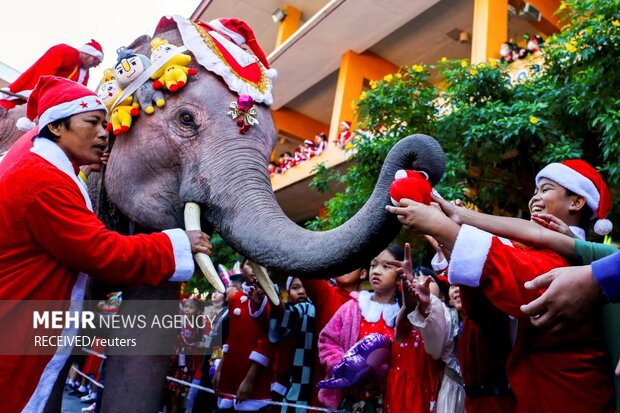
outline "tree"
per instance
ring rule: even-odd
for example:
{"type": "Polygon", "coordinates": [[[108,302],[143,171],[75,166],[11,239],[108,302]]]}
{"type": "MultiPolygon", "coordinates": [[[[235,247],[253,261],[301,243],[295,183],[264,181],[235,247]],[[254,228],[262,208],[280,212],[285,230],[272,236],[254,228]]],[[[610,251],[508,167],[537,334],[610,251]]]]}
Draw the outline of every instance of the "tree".
{"type": "MultiPolygon", "coordinates": [[[[429,133],[440,142],[446,153],[446,174],[437,189],[447,198],[461,197],[485,212],[523,216],[523,207],[532,194],[534,174],[545,164],[566,159],[580,157],[599,167],[616,196],[620,176],[620,116],[620,99],[616,96],[620,85],[620,70],[617,63],[620,56],[620,3],[616,0],[569,0],[559,8],[567,23],[560,33],[549,38],[545,46],[545,66],[537,75],[520,84],[510,85],[506,66],[493,60],[478,65],[444,59],[434,66],[416,65],[401,68],[398,73],[371,84],[371,88],[360,96],[357,106],[360,127],[371,134],[359,134],[354,141],[356,165],[337,179],[346,185],[345,192],[337,194],[326,203],[328,218],[318,218],[308,224],[314,229],[328,229],[339,225],[354,214],[370,195],[382,164],[390,148],[399,140],[413,133],[429,133]],[[428,81],[432,75],[436,77],[436,87],[428,81]]],[[[328,170],[322,170],[314,179],[313,186],[325,188],[335,178],[328,170]]]]}

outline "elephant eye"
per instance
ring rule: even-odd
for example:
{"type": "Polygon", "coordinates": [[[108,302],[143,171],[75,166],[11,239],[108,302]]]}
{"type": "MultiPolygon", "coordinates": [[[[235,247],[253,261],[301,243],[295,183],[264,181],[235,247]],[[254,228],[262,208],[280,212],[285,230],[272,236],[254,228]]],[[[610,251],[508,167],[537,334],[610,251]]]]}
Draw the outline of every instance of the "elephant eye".
{"type": "Polygon", "coordinates": [[[193,114],[189,112],[185,111],[182,111],[179,116],[180,120],[180,122],[184,125],[189,126],[193,126],[195,125],[194,118],[193,114]]]}

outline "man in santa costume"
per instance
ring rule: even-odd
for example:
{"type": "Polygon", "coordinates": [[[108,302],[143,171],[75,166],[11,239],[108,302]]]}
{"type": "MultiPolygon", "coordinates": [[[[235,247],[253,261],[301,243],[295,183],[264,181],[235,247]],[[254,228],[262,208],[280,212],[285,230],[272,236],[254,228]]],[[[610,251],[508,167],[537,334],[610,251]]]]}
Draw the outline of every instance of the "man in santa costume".
{"type": "MultiPolygon", "coordinates": [[[[17,304],[40,300],[71,300],[71,311],[80,310],[88,274],[110,284],[155,285],[165,281],[184,281],[190,278],[194,270],[193,253],[200,252],[209,254],[211,250],[209,236],[201,232],[173,229],[149,235],[124,236],[106,229],[93,212],[86,186],[78,176],[79,166],[99,163],[107,144],[106,109],[95,93],[75,82],[60,77],[42,76],[28,100],[27,115],[31,121],[38,117],[40,131],[31,149],[21,153],[21,158],[0,170],[0,303],[0,331],[13,331],[12,335],[2,339],[21,351],[0,357],[0,398],[3,412],[41,412],[60,402],[51,394],[71,351],[59,347],[51,355],[37,355],[32,342],[32,313],[27,317],[16,309],[17,304]]],[[[68,336],[76,335],[77,329],[66,328],[53,333],[68,336]]]]}
{"type": "Polygon", "coordinates": [[[91,41],[83,45],[78,49],[65,44],[59,44],[51,48],[12,83],[7,87],[0,90],[0,113],[3,108],[8,110],[25,102],[20,98],[2,93],[3,90],[28,98],[41,76],[50,75],[66,78],[87,86],[89,75],[89,69],[100,64],[104,57],[101,45],[92,38],[91,41]]]}
{"type": "MultiPolygon", "coordinates": [[[[518,320],[518,327],[507,366],[508,379],[516,397],[516,412],[614,412],[613,387],[602,330],[602,322],[598,318],[570,332],[555,334],[535,328],[530,319],[521,312],[520,307],[539,297],[543,291],[526,289],[524,284],[537,276],[554,268],[568,266],[566,260],[550,250],[528,248],[466,224],[460,225],[433,207],[403,199],[398,207],[387,206],[387,210],[397,215],[402,224],[434,237],[451,254],[449,272],[450,282],[480,289],[495,307],[518,320]]],[[[611,230],[605,217],[611,205],[610,193],[597,171],[584,161],[572,160],[547,166],[536,176],[537,189],[530,203],[530,211],[552,214],[573,226],[573,232],[585,235],[584,226],[592,217],[600,219],[594,229],[599,233],[611,230]]]]}

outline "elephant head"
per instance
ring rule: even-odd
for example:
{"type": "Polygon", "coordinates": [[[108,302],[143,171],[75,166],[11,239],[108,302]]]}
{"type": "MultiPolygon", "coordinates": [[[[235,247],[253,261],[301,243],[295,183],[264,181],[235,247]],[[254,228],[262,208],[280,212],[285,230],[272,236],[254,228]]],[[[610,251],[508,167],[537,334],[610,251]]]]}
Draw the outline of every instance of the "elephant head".
{"type": "MultiPolygon", "coordinates": [[[[109,198],[129,218],[144,227],[156,230],[182,226],[184,203],[195,202],[202,206],[202,217],[238,252],[275,271],[305,277],[328,277],[345,273],[366,263],[386,246],[398,233],[400,225],[396,218],[385,211],[384,206],[390,202],[388,190],[396,171],[400,169],[422,170],[428,173],[432,184],[436,184],[443,174],[445,162],[441,147],[433,138],[423,135],[413,135],[399,142],[388,155],[372,195],[364,207],[344,225],[330,231],[316,232],[303,229],[287,218],[278,205],[271,187],[267,164],[277,139],[269,107],[256,103],[258,123],[242,134],[228,113],[229,105],[238,98],[220,77],[198,65],[193,58],[192,65],[198,72],[181,91],[167,96],[166,106],[151,116],[140,115],[126,135],[116,138],[106,173],[106,184],[109,198]]],[[[178,29],[174,29],[155,34],[175,45],[184,44],[178,29]]],[[[135,51],[148,55],[148,43],[143,39],[141,44],[130,45],[135,51]]]]}

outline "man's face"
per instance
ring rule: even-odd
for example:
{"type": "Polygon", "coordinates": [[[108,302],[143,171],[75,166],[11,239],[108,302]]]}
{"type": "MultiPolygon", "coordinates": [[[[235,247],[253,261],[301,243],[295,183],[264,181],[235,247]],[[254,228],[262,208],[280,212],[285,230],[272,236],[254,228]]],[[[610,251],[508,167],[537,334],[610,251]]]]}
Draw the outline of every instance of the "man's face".
{"type": "Polygon", "coordinates": [[[57,143],[65,153],[70,160],[79,166],[100,163],[102,157],[107,147],[107,143],[108,133],[105,128],[106,124],[105,112],[101,110],[80,113],[72,116],[68,128],[61,124],[56,127],[50,125],[50,130],[59,138],[57,143]]]}
{"type": "Polygon", "coordinates": [[[82,64],[83,68],[89,69],[98,66],[101,62],[101,60],[97,57],[96,57],[84,52],[80,52],[80,57],[82,64]]]}

